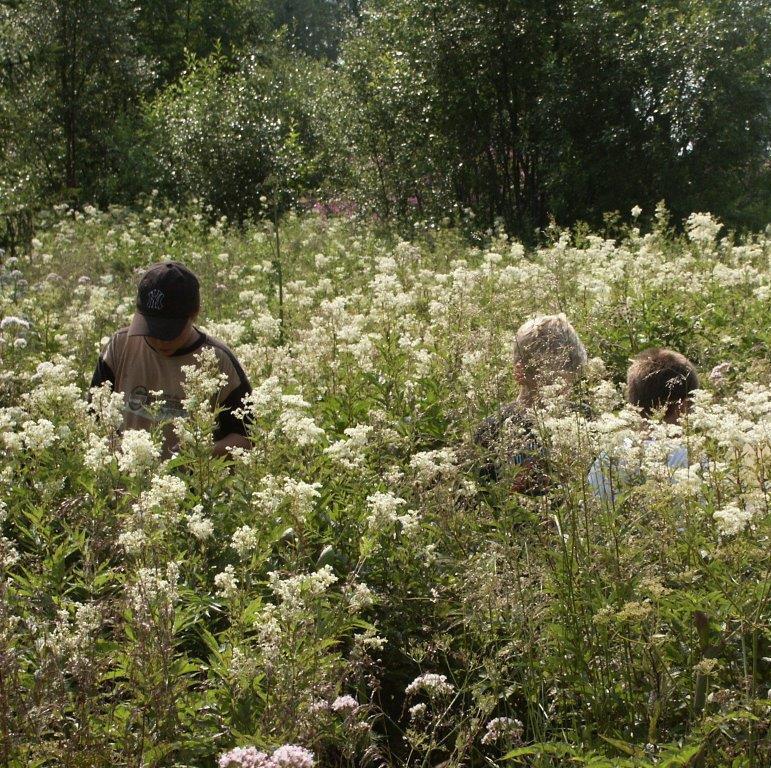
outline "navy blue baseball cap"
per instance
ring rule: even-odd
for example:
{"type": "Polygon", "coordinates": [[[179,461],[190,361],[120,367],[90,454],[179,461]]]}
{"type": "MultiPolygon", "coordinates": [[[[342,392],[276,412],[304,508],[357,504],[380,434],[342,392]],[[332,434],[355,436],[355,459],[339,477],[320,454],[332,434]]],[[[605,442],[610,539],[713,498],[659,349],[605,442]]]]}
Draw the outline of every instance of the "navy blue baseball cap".
{"type": "Polygon", "coordinates": [[[167,341],[177,338],[182,332],[189,319],[200,310],[200,283],[194,273],[181,263],[173,261],[167,261],[150,266],[139,283],[134,317],[129,327],[128,334],[132,336],[148,336],[167,341]]]}

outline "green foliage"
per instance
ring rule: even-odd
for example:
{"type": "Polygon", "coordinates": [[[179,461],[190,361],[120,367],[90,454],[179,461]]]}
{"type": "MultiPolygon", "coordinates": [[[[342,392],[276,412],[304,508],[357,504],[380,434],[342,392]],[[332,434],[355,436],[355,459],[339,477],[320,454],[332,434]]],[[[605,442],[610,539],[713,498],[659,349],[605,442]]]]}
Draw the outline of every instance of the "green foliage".
{"type": "Polygon", "coordinates": [[[234,71],[223,58],[215,55],[204,60],[191,60],[188,73],[154,100],[148,111],[148,125],[162,170],[161,187],[177,196],[186,199],[197,197],[215,210],[242,220],[249,213],[272,211],[275,200],[281,209],[304,191],[315,188],[324,176],[320,167],[322,125],[315,107],[319,89],[323,88],[323,76],[319,66],[299,56],[287,57],[278,48],[244,58],[234,71]]]}
{"type": "Polygon", "coordinates": [[[359,180],[382,215],[413,219],[448,215],[450,202],[473,213],[487,227],[500,216],[508,230],[526,236],[547,224],[549,214],[568,224],[580,217],[598,223],[604,211],[654,204],[662,196],[678,215],[707,208],[740,225],[752,215],[761,227],[767,221],[767,140],[769,128],[768,18],[761,3],[656,3],[632,9],[613,3],[485,3],[384,0],[366,6],[361,25],[345,46],[343,72],[350,81],[349,107],[360,166],[359,180]]]}
{"type": "MultiPolygon", "coordinates": [[[[175,212],[150,195],[139,209],[61,209],[40,213],[30,251],[5,262],[0,273],[0,731],[0,759],[9,765],[212,767],[218,755],[237,745],[299,743],[315,751],[318,765],[350,768],[375,759],[388,766],[480,765],[756,768],[769,764],[771,611],[768,550],[771,381],[767,311],[771,244],[766,236],[721,237],[721,224],[708,214],[691,215],[677,237],[660,205],[651,231],[612,222],[619,239],[552,228],[549,242],[532,250],[500,233],[472,248],[456,229],[426,228],[410,244],[355,220],[289,213],[279,221],[280,253],[272,222],[211,223],[202,207],[175,212]],[[117,430],[124,402],[94,391],[89,411],[85,388],[99,347],[133,312],[136,270],[169,256],[189,263],[202,278],[202,327],[232,346],[255,387],[252,451],[225,460],[211,456],[214,410],[200,406],[176,426],[180,452],[168,461],[137,450],[117,430]],[[553,480],[544,497],[513,492],[509,476],[483,483],[474,435],[481,420],[519,392],[510,361],[514,330],[535,312],[567,312],[594,360],[579,388],[580,412],[551,395],[533,410],[553,480]],[[673,343],[697,363],[705,391],[679,430],[619,410],[628,358],[643,347],[673,343]],[[610,499],[598,499],[587,483],[587,470],[601,453],[641,451],[686,440],[691,466],[671,471],[655,456],[610,499]],[[727,361],[731,366],[710,380],[709,369],[727,361]]],[[[209,373],[203,360],[200,376],[188,378],[188,397],[207,403],[209,373]]]]}

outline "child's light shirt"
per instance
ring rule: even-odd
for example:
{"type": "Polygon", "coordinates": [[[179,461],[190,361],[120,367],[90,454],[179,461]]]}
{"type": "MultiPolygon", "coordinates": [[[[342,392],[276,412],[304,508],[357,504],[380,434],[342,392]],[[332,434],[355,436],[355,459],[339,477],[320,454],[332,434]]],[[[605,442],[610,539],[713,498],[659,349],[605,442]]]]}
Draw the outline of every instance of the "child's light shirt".
{"type": "MultiPolygon", "coordinates": [[[[588,482],[594,491],[596,497],[605,500],[614,501],[620,487],[632,485],[641,479],[642,471],[638,468],[637,472],[631,472],[626,462],[612,459],[604,450],[595,460],[589,472],[588,482]]],[[[673,471],[670,476],[670,482],[677,482],[674,470],[689,467],[689,459],[687,446],[680,444],[674,446],[669,450],[666,461],[667,468],[673,471]]],[[[657,442],[652,439],[643,441],[643,449],[652,449],[657,442]]],[[[627,439],[624,443],[624,448],[632,449],[632,442],[627,439]]]]}

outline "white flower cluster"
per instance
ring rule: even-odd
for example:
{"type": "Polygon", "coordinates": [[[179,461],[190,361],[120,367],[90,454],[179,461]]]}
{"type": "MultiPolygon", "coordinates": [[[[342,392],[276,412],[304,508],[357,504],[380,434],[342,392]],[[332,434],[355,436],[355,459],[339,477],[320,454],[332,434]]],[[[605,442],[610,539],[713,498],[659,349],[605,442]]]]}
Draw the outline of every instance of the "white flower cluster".
{"type": "Polygon", "coordinates": [[[344,430],[345,438],[337,441],[328,446],[324,452],[335,462],[348,469],[357,469],[363,465],[365,457],[365,448],[373,429],[372,425],[358,424],[344,430]]]}
{"type": "Polygon", "coordinates": [[[433,481],[440,477],[451,476],[457,472],[457,456],[455,451],[449,447],[440,449],[416,453],[410,458],[410,467],[414,470],[419,481],[426,483],[433,481]]]}
{"type": "Polygon", "coordinates": [[[366,520],[369,532],[375,534],[381,533],[392,529],[398,524],[405,535],[412,534],[418,527],[421,521],[416,511],[401,511],[408,502],[390,492],[377,492],[367,497],[368,514],[366,520]]]}
{"type": "Polygon", "coordinates": [[[734,536],[742,532],[751,520],[753,515],[751,510],[737,506],[736,504],[730,504],[714,512],[713,517],[722,536],[734,536]]]}
{"type": "Polygon", "coordinates": [[[212,536],[214,529],[213,521],[203,515],[203,506],[199,503],[191,511],[187,520],[187,527],[191,534],[199,541],[204,541],[212,536]]]}
{"type": "Polygon", "coordinates": [[[704,246],[712,244],[715,240],[719,232],[723,225],[709,213],[691,213],[687,219],[685,225],[686,231],[690,240],[698,245],[704,246]]]}
{"type": "Polygon", "coordinates": [[[247,559],[254,553],[257,548],[259,542],[258,533],[250,525],[245,525],[240,527],[233,533],[231,541],[231,546],[242,560],[247,559]]]}
{"type": "Polygon", "coordinates": [[[173,612],[173,607],[178,597],[178,585],[180,570],[178,562],[170,561],[164,569],[153,567],[146,567],[140,568],[133,583],[129,588],[128,594],[130,605],[138,622],[142,625],[148,626],[156,617],[168,618],[173,612]]]}
{"type": "Polygon", "coordinates": [[[120,451],[117,456],[118,466],[121,471],[132,476],[140,476],[157,464],[160,458],[160,450],[149,433],[143,430],[126,430],[123,434],[120,451]]]}
{"type": "Polygon", "coordinates": [[[205,346],[196,356],[196,362],[190,365],[182,366],[185,396],[181,404],[189,414],[205,414],[209,412],[212,404],[218,394],[228,383],[227,375],[221,371],[215,348],[205,346]]]}
{"type": "Polygon", "coordinates": [[[238,591],[238,580],[235,574],[235,570],[233,564],[228,564],[223,571],[215,575],[214,582],[218,596],[227,599],[231,599],[237,595],[238,591]]]}
{"type": "Polygon", "coordinates": [[[521,739],[524,729],[522,722],[517,719],[506,717],[495,717],[487,723],[486,730],[480,742],[484,745],[489,745],[504,740],[509,743],[518,741],[521,739]]]}
{"type": "Polygon", "coordinates": [[[42,643],[54,653],[76,667],[87,662],[87,652],[94,640],[95,636],[102,624],[102,615],[100,609],[92,604],[85,603],[75,605],[71,604],[59,610],[57,614],[57,619],[51,632],[41,639],[42,643]],[[74,608],[74,617],[70,612],[70,608],[74,608]]]}
{"type": "Polygon", "coordinates": [[[275,515],[283,505],[287,505],[294,519],[300,521],[306,521],[313,510],[315,501],[320,495],[321,483],[309,483],[291,478],[280,478],[270,475],[266,475],[261,482],[261,489],[253,494],[254,501],[266,514],[275,515]]]}
{"type": "Polygon", "coordinates": [[[187,497],[188,489],[186,483],[178,476],[167,474],[152,475],[150,483],[150,488],[142,492],[137,503],[133,507],[135,513],[142,515],[152,513],[156,519],[176,520],[180,515],[182,505],[187,497]]]}
{"type": "Polygon", "coordinates": [[[220,756],[218,762],[218,768],[314,768],[315,760],[313,753],[303,747],[295,745],[283,745],[275,750],[271,755],[258,750],[254,747],[238,747],[220,756]]]}
{"type": "Polygon", "coordinates": [[[406,687],[405,692],[408,695],[415,695],[422,692],[426,694],[431,698],[451,695],[455,690],[454,686],[447,681],[446,675],[433,673],[424,673],[417,677],[406,687]]]}

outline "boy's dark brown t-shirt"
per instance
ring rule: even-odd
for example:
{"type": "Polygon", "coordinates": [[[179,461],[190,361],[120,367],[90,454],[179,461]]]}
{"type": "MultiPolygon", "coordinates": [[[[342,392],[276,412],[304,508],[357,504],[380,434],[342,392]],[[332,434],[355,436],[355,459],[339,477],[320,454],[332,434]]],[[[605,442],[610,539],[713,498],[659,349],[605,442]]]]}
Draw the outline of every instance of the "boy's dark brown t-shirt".
{"type": "MultiPolygon", "coordinates": [[[[124,393],[124,429],[153,429],[158,422],[188,415],[182,404],[184,396],[182,367],[196,364],[198,354],[207,347],[213,348],[221,372],[227,376],[227,382],[213,399],[213,404],[222,407],[213,439],[220,439],[229,434],[246,434],[245,423],[233,415],[233,411],[242,405],[244,397],[252,391],[247,377],[232,351],[222,342],[197,329],[200,336],[195,342],[168,357],[153,349],[143,336],[129,336],[126,327],[113,335],[100,356],[90,386],[99,386],[108,380],[115,391],[124,393]],[[161,396],[153,397],[150,392],[163,392],[161,396]]],[[[164,442],[167,453],[174,441],[173,429],[170,424],[164,427],[164,442]]]]}

